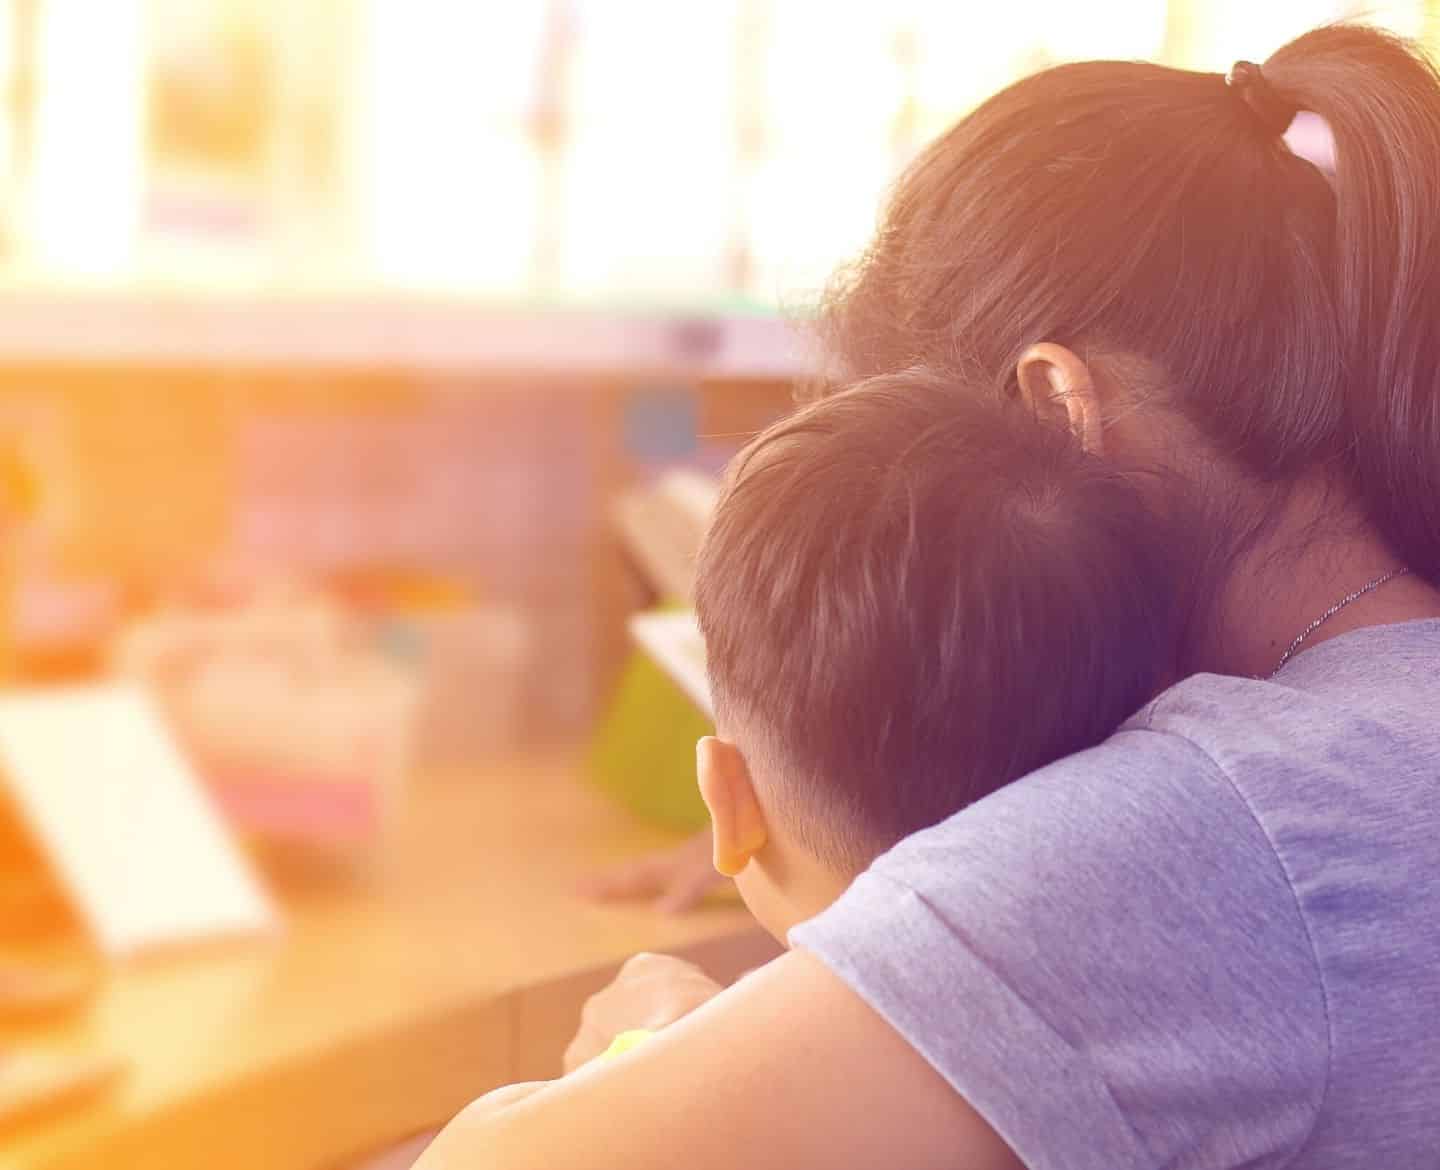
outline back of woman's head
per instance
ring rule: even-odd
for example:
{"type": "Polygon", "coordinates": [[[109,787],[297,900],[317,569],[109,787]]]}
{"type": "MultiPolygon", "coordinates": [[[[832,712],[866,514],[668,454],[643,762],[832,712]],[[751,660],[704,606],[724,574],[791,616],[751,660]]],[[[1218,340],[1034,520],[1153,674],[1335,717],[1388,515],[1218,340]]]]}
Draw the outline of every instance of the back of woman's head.
{"type": "Polygon", "coordinates": [[[1376,524],[1415,571],[1440,579],[1440,82],[1432,66],[1403,42],[1367,27],[1335,26],[1313,31],[1279,50],[1261,68],[1279,119],[1262,117],[1224,77],[1140,63],[1094,62],[1060,66],[1024,79],[989,100],[929,148],[902,178],[871,250],[834,286],[820,324],[826,347],[846,378],[922,364],[1012,393],[1017,360],[1030,344],[1055,340],[1085,356],[1130,355],[1145,359],[1161,376],[1154,390],[1198,428],[1215,450],[1265,482],[1283,482],[1322,465],[1346,468],[1376,524]],[[1313,111],[1330,126],[1337,158],[1332,178],[1287,149],[1280,128],[1291,110],[1313,111]]]}

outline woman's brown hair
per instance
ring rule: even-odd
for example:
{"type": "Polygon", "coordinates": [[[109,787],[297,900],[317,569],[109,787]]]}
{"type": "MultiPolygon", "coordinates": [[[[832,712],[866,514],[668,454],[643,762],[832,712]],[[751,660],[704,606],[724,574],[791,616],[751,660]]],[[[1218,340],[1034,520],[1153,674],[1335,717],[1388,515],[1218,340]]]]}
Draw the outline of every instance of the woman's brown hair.
{"type": "Polygon", "coordinates": [[[1340,25],[1317,29],[1284,46],[1261,66],[1279,102],[1323,117],[1334,136],[1334,177],[1292,153],[1278,134],[1220,76],[1125,61],[1062,65],[1026,78],[987,101],[924,152],[898,184],[871,249],[832,288],[820,322],[825,347],[846,379],[917,366],[1011,393],[1018,357],[1035,341],[1061,341],[1084,355],[1129,354],[1160,369],[1169,399],[1223,455],[1266,482],[1282,482],[1326,462],[1345,468],[1382,534],[1416,572],[1440,581],[1440,81],[1433,66],[1407,43],[1368,27],[1340,25]]]}

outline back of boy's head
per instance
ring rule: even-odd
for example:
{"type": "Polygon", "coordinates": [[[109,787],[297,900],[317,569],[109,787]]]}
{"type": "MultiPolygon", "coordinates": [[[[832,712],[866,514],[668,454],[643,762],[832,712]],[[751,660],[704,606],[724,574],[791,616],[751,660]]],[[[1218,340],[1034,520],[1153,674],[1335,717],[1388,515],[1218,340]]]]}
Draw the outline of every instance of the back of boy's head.
{"type": "Polygon", "coordinates": [[[804,849],[842,872],[857,872],[898,839],[943,819],[1019,776],[1103,739],[1159,689],[1173,651],[1176,585],[1167,542],[1134,477],[1085,452],[1066,429],[1039,420],[1018,404],[992,401],[918,373],[876,378],[810,405],[762,433],[734,460],[698,565],[696,604],[721,728],[768,779],[768,805],[804,849]]]}

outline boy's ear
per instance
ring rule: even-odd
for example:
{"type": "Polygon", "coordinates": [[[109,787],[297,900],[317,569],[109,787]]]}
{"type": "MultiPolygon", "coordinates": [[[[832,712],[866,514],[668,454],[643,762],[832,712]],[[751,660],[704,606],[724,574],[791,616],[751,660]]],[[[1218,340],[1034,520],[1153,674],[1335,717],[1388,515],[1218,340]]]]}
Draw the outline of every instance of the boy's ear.
{"type": "Polygon", "coordinates": [[[726,876],[735,877],[767,842],[768,834],[762,809],[757,798],[749,768],[743,755],[735,745],[713,736],[706,736],[697,743],[697,774],[701,795],[710,813],[713,841],[713,863],[716,870],[726,876]]]}

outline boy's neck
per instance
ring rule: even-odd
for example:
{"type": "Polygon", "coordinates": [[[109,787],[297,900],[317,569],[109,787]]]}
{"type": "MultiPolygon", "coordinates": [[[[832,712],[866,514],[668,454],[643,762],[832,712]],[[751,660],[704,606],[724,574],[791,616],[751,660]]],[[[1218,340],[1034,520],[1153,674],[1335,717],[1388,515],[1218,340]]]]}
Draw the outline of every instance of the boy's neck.
{"type": "Polygon", "coordinates": [[[840,898],[858,874],[854,873],[844,874],[827,867],[822,863],[808,857],[798,863],[790,862],[791,879],[786,888],[786,916],[788,920],[784,925],[785,931],[819,914],[840,898]]]}

